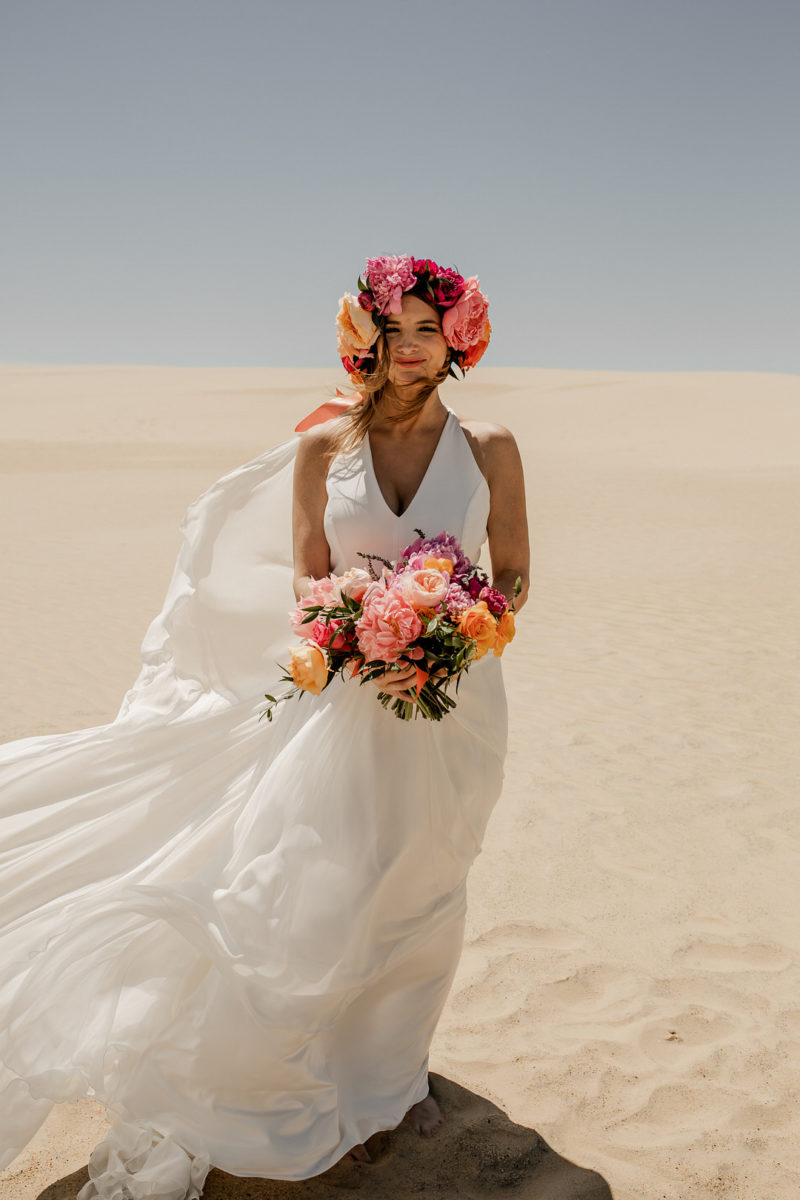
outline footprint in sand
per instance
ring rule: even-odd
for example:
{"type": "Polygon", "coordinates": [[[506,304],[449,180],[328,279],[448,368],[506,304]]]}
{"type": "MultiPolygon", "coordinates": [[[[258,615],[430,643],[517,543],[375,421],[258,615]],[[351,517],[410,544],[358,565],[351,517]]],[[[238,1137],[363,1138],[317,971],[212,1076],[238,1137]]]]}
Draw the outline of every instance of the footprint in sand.
{"type": "Polygon", "coordinates": [[[707,970],[725,972],[762,971],[782,971],[792,964],[792,957],[779,947],[757,943],[751,943],[744,945],[734,945],[714,942],[698,941],[684,948],[676,953],[686,964],[707,970]]]}
{"type": "Polygon", "coordinates": [[[569,976],[546,985],[543,990],[560,1006],[595,1014],[603,1013],[607,1017],[624,1016],[640,1010],[642,999],[642,983],[629,972],[616,970],[599,964],[583,968],[569,976]]]}

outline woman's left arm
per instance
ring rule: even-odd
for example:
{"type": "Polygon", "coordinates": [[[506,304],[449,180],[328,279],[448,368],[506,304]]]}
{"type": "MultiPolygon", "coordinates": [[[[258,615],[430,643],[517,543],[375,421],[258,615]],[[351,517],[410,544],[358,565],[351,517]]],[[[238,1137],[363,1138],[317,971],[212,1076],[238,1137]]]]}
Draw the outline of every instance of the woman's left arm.
{"type": "Polygon", "coordinates": [[[490,491],[490,509],[487,526],[492,572],[492,586],[512,600],[515,582],[519,577],[522,590],[513,602],[516,612],[521,609],[527,598],[530,585],[530,553],[523,468],[516,441],[509,430],[499,425],[484,423],[473,426],[473,433],[479,445],[484,472],[490,491]]]}

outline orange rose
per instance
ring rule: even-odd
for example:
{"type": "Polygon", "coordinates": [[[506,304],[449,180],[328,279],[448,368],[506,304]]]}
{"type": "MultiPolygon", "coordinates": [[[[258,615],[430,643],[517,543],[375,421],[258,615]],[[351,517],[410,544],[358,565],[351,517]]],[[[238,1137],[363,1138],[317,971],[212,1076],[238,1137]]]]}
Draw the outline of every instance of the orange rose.
{"type": "Polygon", "coordinates": [[[476,659],[482,658],[494,645],[497,633],[497,623],[485,601],[480,601],[464,611],[459,620],[458,625],[459,632],[466,637],[474,640],[477,645],[476,659]]]}
{"type": "Polygon", "coordinates": [[[515,635],[515,620],[513,611],[508,608],[500,617],[497,624],[496,639],[493,649],[494,656],[501,656],[507,644],[512,641],[515,635]]]}
{"type": "Polygon", "coordinates": [[[446,572],[452,579],[454,565],[451,559],[447,558],[443,558],[427,557],[423,565],[425,569],[430,569],[437,570],[441,572],[446,572]]]}
{"type": "Polygon", "coordinates": [[[290,650],[290,662],[289,671],[296,687],[316,695],[320,694],[328,678],[328,668],[325,654],[321,648],[313,643],[307,642],[298,647],[290,650]]]}

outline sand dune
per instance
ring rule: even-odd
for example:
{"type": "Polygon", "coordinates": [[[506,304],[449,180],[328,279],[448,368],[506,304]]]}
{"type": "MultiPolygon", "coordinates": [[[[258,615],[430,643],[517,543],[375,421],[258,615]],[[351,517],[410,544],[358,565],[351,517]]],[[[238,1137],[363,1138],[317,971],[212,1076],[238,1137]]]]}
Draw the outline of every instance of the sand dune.
{"type": "MultiPolygon", "coordinates": [[[[428,1144],[404,1129],[376,1138],[376,1162],[290,1188],[210,1174],[207,1196],[412,1196],[427,1182],[435,1196],[602,1197],[618,1200],[792,1199],[800,1193],[800,982],[798,776],[798,586],[800,582],[800,380],[795,376],[701,372],[633,373],[482,368],[445,397],[462,415],[490,415],[516,432],[526,466],[534,551],[535,590],[505,663],[513,723],[506,786],[471,877],[467,945],[431,1054],[449,1124],[428,1144]]],[[[336,372],[8,366],[0,369],[3,422],[0,465],[5,544],[0,636],[4,661],[2,739],[107,722],[136,673],[138,646],[149,618],[159,609],[178,544],[177,524],[187,503],[219,475],[279,440],[338,383],[336,372]]],[[[104,1134],[103,1109],[89,1100],[55,1109],[31,1146],[0,1177],[2,1200],[75,1196],[90,1149],[104,1134]]]]}

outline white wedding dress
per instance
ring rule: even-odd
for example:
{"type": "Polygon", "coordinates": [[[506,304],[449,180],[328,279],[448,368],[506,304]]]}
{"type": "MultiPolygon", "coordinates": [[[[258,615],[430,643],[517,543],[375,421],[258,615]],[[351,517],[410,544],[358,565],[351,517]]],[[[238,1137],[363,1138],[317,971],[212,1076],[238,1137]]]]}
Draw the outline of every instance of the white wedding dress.
{"type": "MultiPolygon", "coordinates": [[[[467,874],[500,791],[506,738],[506,707],[499,659],[486,655],[461,682],[455,710],[440,722],[399,720],[379,703],[374,686],[338,678],[319,696],[282,703],[272,724],[257,719],[292,640],[286,615],[292,606],[290,540],[291,483],[296,437],[220,480],[190,507],[182,525],[185,541],[163,610],[146,635],[140,676],[112,724],[68,734],[28,738],[0,747],[0,1169],[16,1158],[54,1104],[93,1094],[107,1106],[113,1128],[93,1153],[80,1200],[183,1200],[199,1196],[210,1165],[237,1175],[296,1180],[320,1173],[377,1130],[395,1127],[427,1090],[428,1049],[461,953],[467,874]]],[[[334,572],[362,563],[358,550],[394,558],[417,534],[454,533],[475,560],[486,536],[489,490],[452,411],[424,480],[405,514],[393,515],[377,487],[368,441],[330,467],[325,525],[334,572]]]]}

